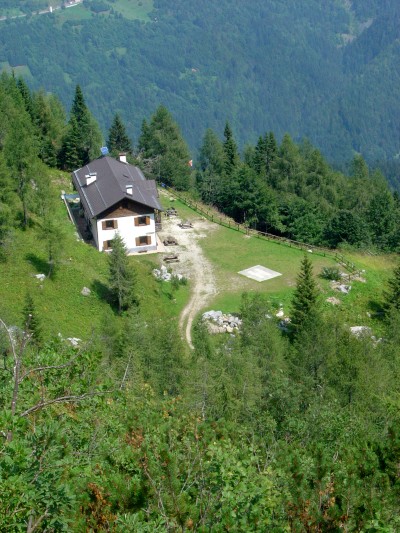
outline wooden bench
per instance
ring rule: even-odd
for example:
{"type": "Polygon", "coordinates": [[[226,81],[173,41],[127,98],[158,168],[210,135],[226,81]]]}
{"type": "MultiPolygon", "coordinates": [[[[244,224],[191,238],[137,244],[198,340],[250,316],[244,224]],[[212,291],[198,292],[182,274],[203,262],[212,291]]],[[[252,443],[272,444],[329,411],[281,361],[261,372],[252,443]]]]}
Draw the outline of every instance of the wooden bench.
{"type": "Polygon", "coordinates": [[[177,254],[172,254],[164,257],[163,259],[166,263],[175,262],[179,262],[179,258],[177,254]]]}
{"type": "Polygon", "coordinates": [[[176,239],[172,236],[167,236],[165,240],[163,242],[165,246],[178,245],[178,243],[176,239]]]}
{"type": "Polygon", "coordinates": [[[193,228],[193,224],[189,221],[183,221],[179,224],[178,224],[182,229],[186,229],[193,228]]]}

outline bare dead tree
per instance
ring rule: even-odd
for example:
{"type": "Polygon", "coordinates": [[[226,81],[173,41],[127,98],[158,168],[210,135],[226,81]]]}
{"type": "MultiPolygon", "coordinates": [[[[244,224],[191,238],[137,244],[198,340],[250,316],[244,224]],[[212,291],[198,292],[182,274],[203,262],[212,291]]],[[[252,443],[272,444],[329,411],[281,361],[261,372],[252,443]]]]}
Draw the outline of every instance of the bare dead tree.
{"type": "MultiPolygon", "coordinates": [[[[40,400],[33,405],[24,409],[20,409],[18,404],[21,384],[29,375],[37,373],[41,374],[48,371],[65,369],[74,365],[81,356],[80,351],[64,363],[56,365],[46,365],[25,369],[23,365],[27,346],[31,337],[30,333],[24,332],[20,343],[16,339],[11,328],[7,327],[4,321],[0,318],[0,324],[4,329],[8,338],[9,343],[13,360],[13,366],[12,370],[10,369],[12,385],[12,393],[10,406],[12,416],[25,417],[46,407],[54,404],[61,403],[78,402],[93,396],[110,393],[113,391],[99,391],[85,392],[81,394],[65,394],[57,396],[53,398],[45,398],[45,392],[42,388],[40,400]]],[[[0,430],[0,436],[4,436],[9,443],[12,440],[13,436],[12,430],[0,430]]]]}

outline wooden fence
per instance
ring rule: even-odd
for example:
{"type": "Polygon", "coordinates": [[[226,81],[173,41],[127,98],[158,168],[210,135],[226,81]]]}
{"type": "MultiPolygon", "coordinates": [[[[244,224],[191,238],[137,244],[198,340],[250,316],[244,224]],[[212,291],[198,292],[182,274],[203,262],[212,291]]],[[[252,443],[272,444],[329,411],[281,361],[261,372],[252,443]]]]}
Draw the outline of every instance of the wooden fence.
{"type": "Polygon", "coordinates": [[[165,187],[166,190],[184,204],[209,220],[220,225],[237,231],[249,236],[252,236],[264,240],[272,241],[279,244],[311,252],[318,255],[329,257],[335,260],[349,272],[353,274],[358,272],[356,266],[341,254],[331,249],[308,244],[293,240],[283,237],[249,228],[248,226],[236,222],[220,213],[214,209],[209,209],[203,204],[197,202],[180,192],[179,193],[169,187],[165,187]]]}

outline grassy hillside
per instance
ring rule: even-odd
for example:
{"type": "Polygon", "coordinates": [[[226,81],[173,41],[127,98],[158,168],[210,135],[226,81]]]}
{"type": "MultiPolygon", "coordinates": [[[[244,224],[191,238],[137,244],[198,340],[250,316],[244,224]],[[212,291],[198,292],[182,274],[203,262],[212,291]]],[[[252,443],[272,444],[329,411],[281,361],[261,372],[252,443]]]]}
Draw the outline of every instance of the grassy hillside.
{"type": "MultiPolygon", "coordinates": [[[[49,267],[40,222],[35,217],[27,231],[15,230],[11,253],[7,263],[0,263],[0,315],[7,324],[23,326],[22,311],[24,307],[26,294],[31,294],[47,336],[61,334],[65,336],[88,339],[93,331],[99,331],[114,313],[107,301],[108,265],[106,256],[78,239],[73,224],[69,221],[64,204],[60,199],[57,209],[57,216],[63,228],[64,235],[61,258],[54,277],[40,281],[34,276],[39,273],[48,274],[49,267]],[[87,297],[80,295],[83,287],[89,287],[92,293],[87,297]]],[[[261,292],[267,294],[272,304],[277,308],[281,303],[288,314],[294,286],[303,252],[285,245],[247,236],[232,229],[217,226],[210,236],[199,241],[207,257],[212,263],[219,293],[209,306],[229,312],[239,312],[242,292],[261,292]],[[261,265],[279,272],[282,276],[260,283],[238,275],[239,271],[257,265],[261,265]]],[[[368,325],[379,329],[379,323],[373,317],[380,308],[384,284],[395,264],[396,259],[392,256],[364,256],[353,254],[348,258],[361,270],[365,270],[364,277],[366,282],[351,282],[352,289],[349,295],[339,294],[330,287],[329,282],[319,277],[323,266],[335,266],[333,258],[310,254],[324,301],[328,296],[336,296],[342,301],[337,310],[353,325],[368,325]]],[[[176,318],[187,301],[191,286],[182,286],[174,293],[170,284],[157,282],[152,275],[152,269],[160,264],[160,255],[132,256],[130,260],[138,275],[138,287],[142,317],[152,320],[158,316],[176,318]]],[[[58,173],[53,178],[53,185],[58,193],[71,187],[69,176],[58,173]]],[[[176,199],[174,205],[183,219],[199,219],[197,213],[176,199]]],[[[169,197],[163,197],[165,208],[170,205],[169,197]]],[[[332,309],[331,304],[325,303],[326,309],[332,309]]]]}
{"type": "MultiPolygon", "coordinates": [[[[247,236],[233,229],[217,226],[213,233],[199,241],[207,257],[212,262],[219,292],[209,306],[227,312],[236,312],[240,310],[241,297],[244,292],[258,292],[266,294],[273,307],[277,308],[282,305],[286,314],[290,314],[290,304],[304,251],[282,243],[260,239],[255,236],[247,236]],[[281,273],[283,275],[264,282],[258,282],[242,276],[237,272],[256,265],[260,265],[281,273]]],[[[360,281],[344,278],[342,282],[352,287],[348,294],[343,294],[332,288],[331,283],[321,277],[323,268],[338,266],[333,256],[324,256],[316,253],[309,254],[321,294],[321,298],[326,311],[340,313],[344,321],[351,325],[368,325],[375,331],[379,332],[381,328],[381,309],[385,284],[397,262],[397,255],[369,255],[345,252],[346,259],[353,263],[360,274],[360,281]],[[337,307],[325,300],[333,296],[341,302],[337,307]]],[[[181,219],[192,219],[195,225],[200,215],[178,200],[171,203],[164,199],[165,208],[171,205],[177,208],[181,219]]],[[[343,273],[350,274],[345,268],[339,267],[343,273]]]]}
{"type": "MultiPolygon", "coordinates": [[[[35,218],[27,231],[15,230],[11,252],[6,263],[0,263],[0,316],[8,324],[22,327],[23,323],[22,313],[27,293],[31,294],[46,336],[61,334],[66,337],[76,337],[88,339],[93,331],[100,331],[113,312],[107,301],[108,265],[106,255],[98,252],[95,248],[82,242],[77,236],[74,225],[69,221],[64,204],[60,199],[57,212],[57,216],[62,226],[64,234],[61,258],[54,276],[41,282],[34,276],[39,273],[48,274],[49,268],[45,246],[42,239],[40,222],[35,218]],[[87,297],[80,295],[83,287],[89,287],[92,293],[87,297]]],[[[155,281],[151,270],[159,263],[157,256],[150,256],[143,257],[131,257],[130,260],[138,275],[138,290],[141,312],[144,318],[161,316],[173,318],[177,316],[187,298],[188,287],[181,287],[172,296],[170,284],[162,284],[155,281]]],[[[60,193],[62,189],[69,190],[69,176],[58,177],[54,185],[60,193]]]]}

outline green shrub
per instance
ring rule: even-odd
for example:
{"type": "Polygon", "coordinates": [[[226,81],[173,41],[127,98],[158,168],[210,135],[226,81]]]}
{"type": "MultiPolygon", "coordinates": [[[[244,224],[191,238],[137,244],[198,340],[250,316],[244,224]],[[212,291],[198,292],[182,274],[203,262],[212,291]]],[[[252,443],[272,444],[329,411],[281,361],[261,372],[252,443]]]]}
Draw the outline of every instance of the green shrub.
{"type": "Polygon", "coordinates": [[[326,267],[328,266],[322,268],[321,274],[320,274],[322,278],[329,280],[339,281],[341,278],[341,273],[338,267],[326,267]]]}

